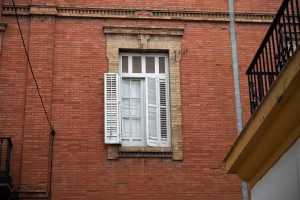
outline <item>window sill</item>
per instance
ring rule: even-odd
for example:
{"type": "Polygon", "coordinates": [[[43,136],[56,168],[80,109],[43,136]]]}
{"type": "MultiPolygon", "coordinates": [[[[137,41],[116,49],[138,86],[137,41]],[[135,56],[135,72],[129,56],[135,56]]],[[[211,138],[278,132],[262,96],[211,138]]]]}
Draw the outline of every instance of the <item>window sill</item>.
{"type": "Polygon", "coordinates": [[[134,158],[172,158],[173,154],[172,153],[172,148],[170,147],[119,147],[118,154],[119,154],[118,157],[121,158],[127,158],[125,157],[134,158]]]}

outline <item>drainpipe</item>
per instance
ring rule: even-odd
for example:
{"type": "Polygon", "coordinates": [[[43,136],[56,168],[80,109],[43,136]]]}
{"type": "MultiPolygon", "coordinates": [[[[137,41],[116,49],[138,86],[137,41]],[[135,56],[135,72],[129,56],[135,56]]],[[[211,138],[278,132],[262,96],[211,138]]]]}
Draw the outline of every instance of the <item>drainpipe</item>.
{"type": "MultiPolygon", "coordinates": [[[[243,126],[242,121],[242,110],[241,103],[240,90],[239,77],[238,58],[236,40],[235,18],[234,7],[234,0],[228,0],[229,7],[230,23],[230,35],[231,39],[232,55],[233,71],[234,83],[235,99],[236,115],[236,119],[238,134],[240,134],[242,130],[243,126]]],[[[242,199],[244,200],[248,200],[248,192],[247,183],[243,181],[241,185],[242,191],[242,199]]]]}

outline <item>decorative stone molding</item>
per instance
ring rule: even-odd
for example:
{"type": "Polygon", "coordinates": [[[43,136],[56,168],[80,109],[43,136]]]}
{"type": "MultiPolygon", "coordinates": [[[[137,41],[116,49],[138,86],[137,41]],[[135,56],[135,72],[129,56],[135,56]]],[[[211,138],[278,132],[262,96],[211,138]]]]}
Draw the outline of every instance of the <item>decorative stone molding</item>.
{"type": "Polygon", "coordinates": [[[55,15],[53,16],[57,15],[57,10],[56,5],[31,5],[29,11],[30,14],[33,15],[55,15]]]}
{"type": "MultiPolygon", "coordinates": [[[[164,10],[158,9],[154,10],[138,8],[128,8],[124,9],[116,8],[99,8],[77,7],[60,7],[52,4],[50,5],[37,5],[33,4],[31,5],[17,5],[17,10],[18,14],[23,15],[53,15],[63,17],[80,17],[103,18],[113,18],[136,19],[148,19],[171,20],[178,20],[201,21],[208,21],[225,22],[229,22],[229,12],[202,11],[196,10],[164,10]]],[[[235,15],[236,22],[245,23],[271,23],[275,15],[274,13],[247,13],[237,12],[235,15]]],[[[3,15],[10,15],[14,14],[13,6],[9,4],[5,4],[3,7],[3,15]]]]}
{"type": "Polygon", "coordinates": [[[174,53],[175,60],[178,62],[181,60],[181,50],[174,50],[173,54],[174,53]]]}
{"type": "MultiPolygon", "coordinates": [[[[154,17],[159,19],[180,20],[185,20],[206,21],[213,21],[224,22],[228,22],[230,21],[229,14],[228,12],[224,12],[202,11],[171,11],[167,10],[169,11],[152,11],[153,18],[154,17]]],[[[266,13],[236,13],[235,16],[236,22],[247,22],[264,23],[268,23],[272,22],[275,15],[276,14],[266,13]]]]}
{"type": "Polygon", "coordinates": [[[122,9],[102,8],[77,8],[63,7],[59,7],[57,8],[58,12],[58,16],[71,17],[87,17],[106,18],[136,18],[137,14],[135,10],[131,9],[122,9]]]}
{"type": "Polygon", "coordinates": [[[144,35],[139,34],[138,36],[139,46],[140,49],[148,49],[148,43],[150,39],[150,34],[144,35]]]}
{"type": "Polygon", "coordinates": [[[0,21],[0,54],[2,50],[2,43],[3,33],[5,30],[7,25],[5,23],[1,23],[0,21]]]}
{"type": "Polygon", "coordinates": [[[117,27],[107,26],[103,28],[106,35],[106,52],[108,60],[109,72],[119,72],[119,54],[120,50],[139,50],[144,52],[147,51],[159,51],[168,52],[169,56],[169,70],[170,92],[171,123],[172,141],[172,149],[168,148],[163,149],[161,148],[142,148],[125,148],[114,145],[108,145],[108,159],[116,159],[119,157],[125,157],[129,156],[138,157],[172,157],[173,160],[183,160],[182,137],[181,99],[180,86],[180,63],[178,57],[174,52],[180,52],[181,48],[181,40],[183,35],[184,29],[180,28],[152,27],[117,27]]]}
{"type": "MultiPolygon", "coordinates": [[[[29,15],[30,11],[30,6],[28,5],[16,5],[17,11],[18,14],[21,15],[29,15]]],[[[4,4],[3,6],[2,15],[15,15],[14,7],[11,5],[6,5],[4,4]]]]}

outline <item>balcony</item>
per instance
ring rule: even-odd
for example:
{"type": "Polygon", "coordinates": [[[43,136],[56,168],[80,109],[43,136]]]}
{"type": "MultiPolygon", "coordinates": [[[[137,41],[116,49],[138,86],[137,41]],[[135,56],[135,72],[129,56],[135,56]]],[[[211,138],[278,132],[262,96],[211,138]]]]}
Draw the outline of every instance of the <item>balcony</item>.
{"type": "Polygon", "coordinates": [[[0,199],[2,200],[8,199],[9,195],[10,197],[11,189],[11,183],[10,170],[11,152],[12,146],[12,142],[10,137],[0,137],[0,199]]]}
{"type": "Polygon", "coordinates": [[[228,173],[236,174],[244,181],[248,182],[251,189],[251,194],[253,198],[266,200],[271,199],[294,199],[284,196],[279,196],[287,194],[290,195],[294,194],[298,197],[299,193],[287,186],[291,185],[300,188],[300,180],[292,182],[290,180],[297,179],[296,173],[300,174],[300,169],[297,163],[300,163],[299,150],[300,138],[300,48],[298,47],[300,43],[300,21],[299,0],[284,0],[277,14],[251,63],[247,72],[249,87],[250,106],[252,115],[245,126],[225,158],[225,162],[228,173]],[[282,166],[282,163],[296,171],[291,173],[281,173],[278,169],[282,166]],[[287,153],[292,151],[297,152],[294,157],[290,159],[281,159],[286,157],[287,153]],[[281,190],[275,198],[274,196],[277,190],[273,188],[280,188],[281,190]],[[259,196],[263,190],[265,196],[259,196]],[[272,188],[272,190],[266,190],[267,187],[272,188]],[[276,174],[272,173],[277,169],[276,174]]]}
{"type": "Polygon", "coordinates": [[[260,46],[247,71],[249,89],[250,105],[251,113],[254,113],[276,80],[287,65],[287,63],[295,52],[300,42],[300,24],[299,5],[298,0],[285,0],[282,4],[263,41],[260,46]]]}

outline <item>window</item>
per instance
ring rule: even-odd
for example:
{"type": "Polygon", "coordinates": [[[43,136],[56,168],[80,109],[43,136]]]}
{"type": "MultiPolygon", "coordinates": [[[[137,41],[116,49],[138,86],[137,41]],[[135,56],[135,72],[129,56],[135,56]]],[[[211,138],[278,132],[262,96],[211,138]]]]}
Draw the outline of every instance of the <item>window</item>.
{"type": "Polygon", "coordinates": [[[120,144],[123,146],[145,147],[144,146],[171,147],[170,119],[169,115],[170,109],[169,103],[168,78],[168,58],[166,54],[137,54],[122,53],[120,56],[120,62],[119,73],[107,73],[105,76],[105,142],[108,144],[120,144]]]}
{"type": "MultiPolygon", "coordinates": [[[[103,30],[106,37],[106,54],[108,63],[108,70],[109,74],[105,75],[107,87],[104,90],[107,95],[105,99],[105,142],[107,144],[107,158],[111,160],[130,155],[135,156],[143,156],[147,157],[151,155],[145,153],[153,153],[155,157],[162,152],[171,153],[166,156],[171,156],[173,160],[183,160],[183,151],[182,146],[183,140],[182,135],[181,94],[180,67],[180,57],[182,39],[184,32],[184,28],[180,27],[176,28],[172,27],[158,27],[136,26],[129,27],[111,26],[104,26],[103,30]],[[166,75],[166,89],[167,107],[166,105],[168,119],[167,126],[167,134],[170,146],[167,148],[142,146],[132,147],[120,146],[121,142],[121,100],[113,95],[120,90],[118,86],[121,85],[121,75],[120,71],[122,66],[119,54],[121,49],[140,49],[141,51],[154,50],[162,52],[167,50],[168,54],[160,54],[158,57],[165,57],[165,60],[161,58],[158,62],[162,63],[159,68],[159,72],[166,75]]],[[[124,58],[124,68],[121,72],[126,73],[126,70],[129,70],[129,59],[126,63],[126,58],[124,58]]],[[[145,132],[144,139],[145,144],[147,144],[147,132],[145,132]]],[[[135,54],[137,56],[152,56],[149,54],[135,54]]],[[[146,121],[143,122],[144,130],[146,130],[146,121]]],[[[132,54],[127,54],[128,58],[134,54],[132,54]]],[[[145,76],[142,80],[147,81],[145,76]]],[[[153,54],[154,58],[157,55],[153,54]]]]}

